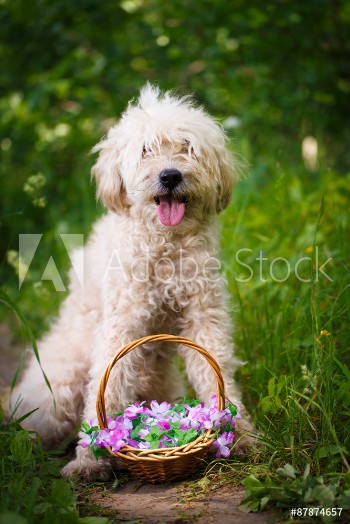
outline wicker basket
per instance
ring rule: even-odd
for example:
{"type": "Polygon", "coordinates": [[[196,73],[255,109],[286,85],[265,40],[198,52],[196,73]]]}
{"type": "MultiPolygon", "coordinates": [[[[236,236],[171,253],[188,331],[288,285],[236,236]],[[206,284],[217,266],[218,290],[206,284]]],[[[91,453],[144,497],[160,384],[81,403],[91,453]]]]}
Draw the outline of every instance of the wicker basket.
{"type": "MultiPolygon", "coordinates": [[[[165,482],[183,479],[198,472],[209,451],[214,432],[210,429],[194,441],[180,447],[176,447],[156,449],[140,449],[126,445],[116,453],[109,449],[110,454],[118,458],[133,475],[146,482],[153,483],[165,482]]],[[[101,379],[96,406],[97,416],[100,428],[103,429],[107,427],[107,421],[104,394],[111,371],[116,362],[142,344],[153,342],[173,342],[198,351],[208,362],[213,370],[216,382],[216,390],[219,411],[225,408],[224,383],[220,369],[214,358],[201,346],[186,338],[169,335],[155,335],[144,337],[130,343],[123,347],[111,361],[101,379]]]]}

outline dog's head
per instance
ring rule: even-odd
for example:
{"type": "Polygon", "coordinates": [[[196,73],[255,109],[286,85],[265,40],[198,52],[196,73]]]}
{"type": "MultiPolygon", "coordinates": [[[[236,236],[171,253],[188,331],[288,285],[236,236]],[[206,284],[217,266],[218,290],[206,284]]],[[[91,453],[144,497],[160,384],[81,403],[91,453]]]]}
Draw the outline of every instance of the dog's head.
{"type": "Polygon", "coordinates": [[[110,129],[106,137],[93,149],[100,153],[93,170],[97,183],[97,195],[107,207],[118,213],[127,213],[132,209],[141,212],[161,227],[168,226],[179,226],[186,223],[202,221],[207,217],[223,210],[228,204],[234,182],[233,160],[227,148],[225,135],[220,125],[201,108],[195,106],[189,97],[178,98],[169,93],[161,94],[157,88],[147,84],[142,90],[137,105],[130,104],[118,124],[110,129]]]}

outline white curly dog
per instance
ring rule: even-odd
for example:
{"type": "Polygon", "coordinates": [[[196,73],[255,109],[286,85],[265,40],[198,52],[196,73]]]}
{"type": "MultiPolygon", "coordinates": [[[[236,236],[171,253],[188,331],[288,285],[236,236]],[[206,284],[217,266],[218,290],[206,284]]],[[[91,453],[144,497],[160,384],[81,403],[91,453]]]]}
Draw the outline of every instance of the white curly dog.
{"type": "MultiPolygon", "coordinates": [[[[80,426],[81,419],[88,420],[96,416],[95,404],[100,378],[107,365],[118,349],[133,340],[150,334],[165,333],[178,334],[193,340],[208,349],[219,363],[223,374],[227,396],[245,413],[233,376],[238,360],[233,357],[232,326],[225,283],[219,272],[217,214],[228,205],[234,181],[234,163],[227,148],[225,135],[218,123],[188,97],[179,98],[168,92],[161,94],[157,88],[147,84],[142,90],[137,105],[130,104],[118,123],[94,149],[100,155],[92,171],[97,183],[97,195],[110,211],[96,223],[93,234],[83,250],[84,284],[78,282],[75,271],[70,271],[70,291],[51,330],[39,343],[40,360],[52,387],[56,406],[35,358],[31,360],[12,398],[22,398],[16,414],[20,416],[39,407],[23,424],[26,428],[37,431],[45,444],[51,447],[80,426]]],[[[113,412],[136,400],[175,400],[185,393],[176,367],[173,363],[174,348],[154,343],[134,351],[117,364],[109,380],[106,395],[106,412],[113,412]]],[[[215,392],[215,378],[206,360],[194,350],[180,348],[185,360],[187,375],[199,399],[206,403],[215,392]]],[[[65,466],[62,472],[64,476],[79,474],[86,479],[107,478],[111,468],[109,460],[97,461],[78,443],[75,459],[65,466]]],[[[252,428],[245,414],[237,423],[237,450],[244,448],[252,442],[247,434],[252,428]]],[[[75,253],[73,268],[82,263],[81,251],[75,253]]]]}

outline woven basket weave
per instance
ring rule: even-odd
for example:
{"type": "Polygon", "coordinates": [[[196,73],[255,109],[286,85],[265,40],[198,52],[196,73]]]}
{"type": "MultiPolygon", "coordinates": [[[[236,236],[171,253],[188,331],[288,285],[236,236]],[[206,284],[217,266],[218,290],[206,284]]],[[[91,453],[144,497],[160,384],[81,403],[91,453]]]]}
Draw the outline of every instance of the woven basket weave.
{"type": "MultiPolygon", "coordinates": [[[[140,449],[126,445],[117,452],[113,452],[109,447],[108,452],[119,459],[133,475],[146,482],[155,483],[179,480],[197,473],[209,451],[214,432],[210,429],[194,441],[180,447],[176,447],[156,449],[140,449]]],[[[224,409],[225,403],[224,383],[220,369],[216,361],[205,349],[189,339],[170,335],[155,335],[141,338],[126,345],[119,351],[109,364],[101,379],[96,405],[97,417],[101,429],[107,428],[107,420],[104,396],[105,391],[112,368],[119,360],[139,346],[151,342],[172,342],[196,350],[206,359],[213,371],[216,382],[216,391],[218,402],[218,410],[224,409]]]]}

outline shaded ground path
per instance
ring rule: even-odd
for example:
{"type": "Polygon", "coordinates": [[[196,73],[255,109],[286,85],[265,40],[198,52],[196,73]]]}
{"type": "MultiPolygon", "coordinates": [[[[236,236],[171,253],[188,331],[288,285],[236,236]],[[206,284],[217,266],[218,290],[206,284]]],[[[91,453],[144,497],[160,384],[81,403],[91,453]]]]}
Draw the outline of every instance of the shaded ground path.
{"type": "Polygon", "coordinates": [[[281,522],[282,516],[275,512],[266,512],[259,514],[247,514],[242,512],[237,508],[243,495],[243,489],[237,486],[227,485],[204,494],[195,492],[195,486],[192,491],[182,483],[152,485],[132,480],[121,486],[93,496],[93,501],[108,510],[108,515],[114,523],[125,522],[148,524],[159,524],[163,523],[170,524],[190,523],[199,524],[228,524],[232,523],[243,524],[267,524],[281,522]]]}

